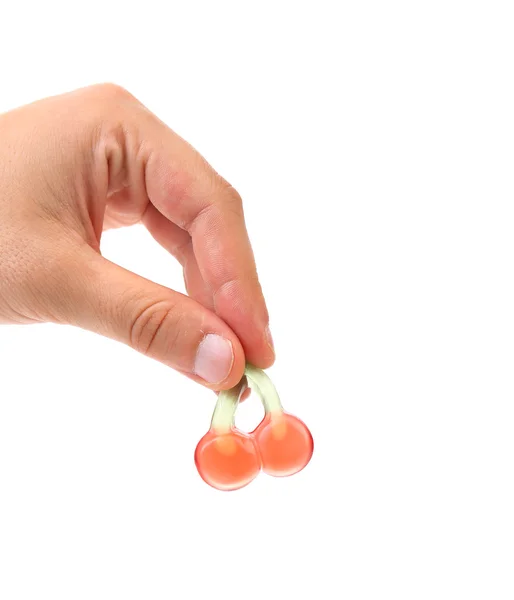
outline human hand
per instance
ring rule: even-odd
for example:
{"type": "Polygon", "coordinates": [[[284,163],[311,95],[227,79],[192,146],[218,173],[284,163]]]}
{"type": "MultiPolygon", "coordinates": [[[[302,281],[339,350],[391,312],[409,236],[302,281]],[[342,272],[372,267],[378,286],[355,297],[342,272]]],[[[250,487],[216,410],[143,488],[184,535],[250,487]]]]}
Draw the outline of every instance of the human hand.
{"type": "Polygon", "coordinates": [[[245,226],[241,198],[234,189],[190,146],[127,92],[111,84],[102,84],[31,104],[0,116],[0,323],[24,323],[49,322],[71,324],[114,338],[214,389],[229,389],[241,379],[246,360],[263,369],[273,364],[274,353],[268,327],[268,316],[245,226]],[[99,254],[101,234],[106,228],[132,225],[142,221],[156,240],[182,264],[189,297],[149,281],[110,262],[99,254]]]}

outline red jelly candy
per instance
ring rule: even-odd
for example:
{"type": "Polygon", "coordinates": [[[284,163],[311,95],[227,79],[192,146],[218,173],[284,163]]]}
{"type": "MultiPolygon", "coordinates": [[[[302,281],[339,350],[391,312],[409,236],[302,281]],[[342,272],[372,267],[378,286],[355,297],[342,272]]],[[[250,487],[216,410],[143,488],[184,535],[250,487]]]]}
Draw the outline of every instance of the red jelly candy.
{"type": "Polygon", "coordinates": [[[195,455],[195,462],[199,473],[204,481],[216,489],[229,491],[241,488],[250,483],[258,474],[261,468],[260,458],[253,439],[235,428],[225,433],[219,434],[212,429],[201,439],[196,448],[195,455]]]}
{"type": "Polygon", "coordinates": [[[305,424],[299,419],[287,413],[267,414],[261,423],[253,433],[261,457],[263,471],[270,475],[281,477],[292,475],[303,469],[309,462],[313,453],[313,441],[311,433],[305,424]]]}

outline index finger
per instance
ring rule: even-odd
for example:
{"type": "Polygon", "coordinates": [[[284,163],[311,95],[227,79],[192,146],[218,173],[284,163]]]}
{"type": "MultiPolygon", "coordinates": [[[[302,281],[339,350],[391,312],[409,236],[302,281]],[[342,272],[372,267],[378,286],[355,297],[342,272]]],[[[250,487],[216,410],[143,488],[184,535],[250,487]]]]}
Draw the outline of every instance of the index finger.
{"type": "Polygon", "coordinates": [[[143,171],[142,176],[147,197],[162,215],[190,234],[195,255],[201,275],[212,295],[214,310],[233,330],[241,341],[248,361],[262,368],[270,367],[274,360],[274,353],[269,327],[269,316],[257,274],[255,262],[245,223],[242,201],[239,195],[198,153],[194,148],[146,110],[139,113],[139,118],[130,120],[136,127],[136,131],[131,133],[138,141],[134,157],[143,171]]]}

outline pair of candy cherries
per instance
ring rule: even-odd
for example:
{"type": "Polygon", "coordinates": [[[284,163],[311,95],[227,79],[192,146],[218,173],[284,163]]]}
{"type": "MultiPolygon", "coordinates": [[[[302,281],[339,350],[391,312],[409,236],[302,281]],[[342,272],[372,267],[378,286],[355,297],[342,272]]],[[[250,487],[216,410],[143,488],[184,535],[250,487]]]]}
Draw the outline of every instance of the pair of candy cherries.
{"type": "Polygon", "coordinates": [[[310,461],[313,451],[313,441],[310,431],[302,421],[284,411],[276,389],[267,374],[251,365],[247,365],[244,376],[240,383],[230,390],[220,392],[212,419],[210,429],[197,445],[195,453],[195,463],[202,480],[218,490],[236,490],[249,484],[262,470],[267,474],[278,477],[290,476],[302,470],[310,461]],[[235,427],[234,418],[240,399],[248,387],[260,397],[265,410],[265,417],[253,432],[246,434],[235,427]]]}

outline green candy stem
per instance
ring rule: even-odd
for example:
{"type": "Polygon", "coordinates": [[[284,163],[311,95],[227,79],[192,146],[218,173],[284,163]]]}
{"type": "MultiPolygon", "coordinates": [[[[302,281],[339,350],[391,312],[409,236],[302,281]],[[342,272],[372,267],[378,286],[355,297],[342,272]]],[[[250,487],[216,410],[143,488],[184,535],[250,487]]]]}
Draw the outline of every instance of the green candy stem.
{"type": "Polygon", "coordinates": [[[219,392],[217,401],[211,422],[211,430],[213,430],[218,434],[228,433],[234,427],[234,418],[240,397],[245,390],[247,386],[246,378],[244,377],[237,385],[230,389],[219,392]]]}
{"type": "Polygon", "coordinates": [[[283,409],[276,389],[271,380],[264,371],[247,363],[245,370],[245,374],[239,383],[229,390],[224,390],[219,393],[211,422],[211,429],[220,435],[227,433],[234,427],[234,419],[238,404],[241,396],[248,386],[257,393],[264,407],[266,414],[269,414],[272,418],[283,413],[283,409]]]}
{"type": "Polygon", "coordinates": [[[245,375],[248,381],[250,388],[258,394],[263,404],[266,413],[272,416],[284,413],[277,390],[269,377],[264,371],[249,364],[247,364],[245,370],[245,375]]]}

